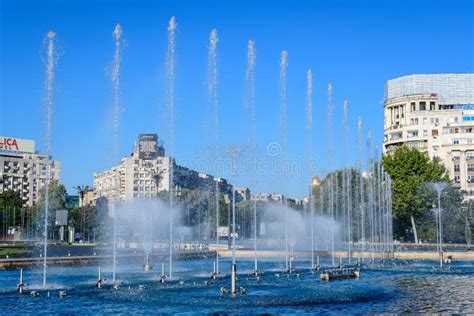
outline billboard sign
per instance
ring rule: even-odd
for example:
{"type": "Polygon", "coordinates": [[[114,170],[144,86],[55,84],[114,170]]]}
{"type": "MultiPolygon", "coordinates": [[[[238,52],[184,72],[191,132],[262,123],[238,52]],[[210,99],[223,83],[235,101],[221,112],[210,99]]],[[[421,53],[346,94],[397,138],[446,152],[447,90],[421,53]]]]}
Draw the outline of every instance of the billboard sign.
{"type": "Polygon", "coordinates": [[[56,218],[55,222],[56,226],[66,226],[68,222],[68,211],[66,210],[57,210],[56,213],[56,218]]]}
{"type": "Polygon", "coordinates": [[[32,140],[21,139],[17,138],[0,136],[0,152],[3,153],[13,153],[11,154],[20,153],[35,153],[35,142],[32,140]]]}
{"type": "Polygon", "coordinates": [[[139,159],[149,160],[154,159],[158,156],[157,135],[158,134],[140,134],[139,137],[139,159]]]}

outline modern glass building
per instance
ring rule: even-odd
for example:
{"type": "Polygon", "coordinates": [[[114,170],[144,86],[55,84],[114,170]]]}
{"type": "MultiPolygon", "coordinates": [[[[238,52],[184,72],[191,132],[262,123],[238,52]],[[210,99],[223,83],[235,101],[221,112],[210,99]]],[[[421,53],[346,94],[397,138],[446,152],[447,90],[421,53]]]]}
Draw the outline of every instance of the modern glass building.
{"type": "Polygon", "coordinates": [[[438,94],[440,104],[462,104],[460,105],[474,104],[474,74],[467,74],[416,74],[403,76],[387,81],[385,88],[385,100],[393,99],[399,97],[411,95],[438,94]]]}

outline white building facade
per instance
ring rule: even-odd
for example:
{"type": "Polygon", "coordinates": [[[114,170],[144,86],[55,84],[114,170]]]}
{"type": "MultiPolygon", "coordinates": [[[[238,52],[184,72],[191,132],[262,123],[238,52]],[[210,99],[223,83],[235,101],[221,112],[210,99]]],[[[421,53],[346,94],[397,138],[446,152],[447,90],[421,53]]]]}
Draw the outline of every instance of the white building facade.
{"type": "Polygon", "coordinates": [[[33,140],[28,140],[10,137],[6,137],[0,136],[0,193],[10,190],[19,191],[24,206],[32,206],[39,200],[40,194],[40,190],[46,186],[52,180],[60,180],[60,161],[52,160],[51,156],[41,155],[35,151],[35,144],[33,140]]]}
{"type": "Polygon", "coordinates": [[[119,164],[103,172],[95,173],[93,177],[94,197],[96,199],[103,197],[109,200],[114,201],[118,200],[123,201],[141,197],[152,197],[163,191],[169,191],[176,188],[182,188],[208,190],[214,190],[217,182],[219,183],[219,190],[223,192],[229,192],[231,187],[226,180],[214,177],[177,165],[173,158],[164,155],[164,149],[156,134],[141,134],[134,148],[132,155],[122,159],[119,164]],[[172,170],[173,184],[171,184],[171,172],[172,170]]]}
{"type": "Polygon", "coordinates": [[[392,79],[387,82],[385,88],[384,115],[384,154],[391,154],[398,147],[404,145],[417,149],[428,154],[431,159],[439,159],[447,169],[451,178],[456,185],[466,192],[466,198],[474,198],[474,74],[415,74],[392,79]]]}

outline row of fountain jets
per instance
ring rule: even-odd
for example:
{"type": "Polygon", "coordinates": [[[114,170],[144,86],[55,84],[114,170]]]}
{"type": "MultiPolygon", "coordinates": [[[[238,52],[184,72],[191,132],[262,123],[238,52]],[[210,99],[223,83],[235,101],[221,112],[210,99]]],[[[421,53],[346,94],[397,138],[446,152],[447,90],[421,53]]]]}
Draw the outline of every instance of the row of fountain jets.
{"type": "MultiPolygon", "coordinates": [[[[375,252],[390,253],[393,249],[391,227],[391,180],[379,162],[369,157],[367,165],[368,174],[362,175],[362,119],[358,117],[357,128],[358,158],[355,168],[348,167],[348,102],[344,101],[344,164],[341,193],[336,173],[328,173],[327,178],[320,187],[319,195],[311,191],[310,195],[311,237],[312,266],[314,266],[314,253],[317,246],[314,239],[314,216],[317,200],[319,200],[319,212],[326,214],[334,221],[340,221],[344,227],[343,237],[346,242],[340,245],[347,248],[349,263],[352,257],[351,252],[355,246],[362,251],[370,250],[373,259],[375,252]]],[[[123,43],[121,26],[117,24],[113,33],[115,48],[111,77],[114,99],[113,131],[114,157],[117,162],[120,158],[120,78],[123,43]]],[[[167,100],[169,115],[169,145],[170,155],[174,156],[175,57],[176,19],[171,17],[168,27],[168,45],[166,57],[167,73],[167,100]]],[[[251,40],[248,42],[245,104],[249,111],[251,120],[251,146],[253,153],[252,184],[256,186],[256,149],[255,84],[256,62],[255,42],[251,40]]],[[[53,105],[53,82],[57,60],[56,45],[56,33],[48,32],[45,39],[47,57],[45,85],[47,111],[46,130],[46,155],[51,153],[51,133],[53,105]]],[[[209,98],[214,114],[214,138],[215,146],[219,144],[218,134],[219,120],[218,105],[217,30],[213,29],[210,34],[208,46],[208,88],[209,98]]],[[[288,52],[282,50],[280,62],[280,121],[282,156],[283,160],[288,158],[287,143],[288,130],[287,125],[287,82],[288,52]]],[[[313,108],[312,98],[313,90],[312,70],[307,71],[307,143],[308,157],[312,160],[313,108]]],[[[327,170],[330,170],[333,155],[332,122],[333,103],[332,98],[333,88],[329,83],[327,114],[328,129],[327,170]]],[[[173,195],[170,189],[169,201],[170,205],[169,228],[169,278],[173,277],[173,195]]],[[[43,286],[46,287],[47,273],[47,222],[49,207],[49,199],[46,191],[43,268],[43,286]]],[[[252,202],[253,217],[254,261],[254,269],[258,272],[257,249],[257,214],[256,201],[252,202]]],[[[235,190],[232,195],[232,271],[235,271],[235,238],[236,234],[235,211],[235,190]]],[[[288,207],[285,211],[285,267],[289,269],[288,222],[288,207]]],[[[238,146],[231,146],[228,151],[233,163],[232,174],[234,182],[236,177],[235,164],[241,151],[238,146]]],[[[116,281],[116,221],[114,219],[112,279],[116,281]]],[[[335,265],[336,233],[333,227],[331,233],[331,249],[333,266],[335,265]]],[[[367,155],[372,158],[370,129],[367,141],[367,155]]],[[[284,186],[283,192],[287,192],[289,174],[282,174],[284,186]]],[[[110,200],[110,208],[113,212],[119,202],[110,200]]],[[[216,273],[219,274],[219,256],[216,254],[216,273]]],[[[173,183],[173,172],[170,172],[170,183],[173,183]]],[[[220,210],[217,205],[216,218],[218,219],[220,210]]],[[[219,237],[216,233],[216,244],[219,245],[219,237]]],[[[216,201],[218,201],[218,191],[216,187],[216,201]]],[[[375,158],[378,154],[376,149],[375,158]]]]}

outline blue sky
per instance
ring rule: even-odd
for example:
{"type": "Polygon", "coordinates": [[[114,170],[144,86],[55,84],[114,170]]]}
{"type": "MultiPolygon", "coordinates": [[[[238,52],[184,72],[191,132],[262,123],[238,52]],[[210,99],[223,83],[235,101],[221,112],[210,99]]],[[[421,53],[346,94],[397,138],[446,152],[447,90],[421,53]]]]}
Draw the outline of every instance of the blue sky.
{"type": "MultiPolygon", "coordinates": [[[[127,45],[123,53],[121,97],[122,105],[120,143],[122,155],[129,154],[138,134],[142,132],[158,133],[167,145],[166,82],[165,59],[167,39],[166,27],[170,17],[175,15],[178,25],[176,54],[176,121],[175,150],[178,163],[197,168],[195,161],[204,157],[209,141],[207,132],[212,128],[206,88],[207,66],[207,39],[212,28],[217,28],[219,36],[218,53],[219,141],[221,145],[248,145],[248,113],[243,110],[247,40],[255,40],[257,52],[256,93],[257,144],[260,155],[265,158],[267,145],[279,139],[279,56],[283,49],[288,50],[288,157],[303,165],[306,158],[305,105],[306,70],[312,68],[314,76],[314,155],[318,162],[318,172],[343,166],[342,104],[344,99],[349,100],[350,148],[349,160],[353,163],[357,159],[356,136],[356,122],[358,114],[364,118],[364,138],[369,127],[373,130],[374,142],[380,145],[383,138],[383,98],[385,81],[396,76],[414,73],[473,72],[473,2],[468,0],[353,1],[347,0],[319,1],[21,1],[0,0],[0,114],[0,135],[34,139],[39,150],[44,147],[45,110],[42,101],[42,86],[44,71],[41,52],[44,35],[49,30],[57,31],[61,57],[56,70],[52,154],[62,162],[62,180],[71,194],[75,185],[92,185],[92,172],[104,170],[112,164],[112,89],[107,70],[111,66],[113,54],[112,32],[116,23],[122,24],[127,45]],[[327,160],[326,87],[330,81],[334,88],[334,160],[327,160]]],[[[306,193],[310,175],[302,171],[291,175],[287,187],[279,174],[267,173],[257,177],[256,192],[287,191],[289,195],[301,197],[306,193]]],[[[252,186],[249,174],[243,174],[234,179],[237,185],[252,186]]],[[[228,171],[219,176],[230,178],[228,171]]]]}

